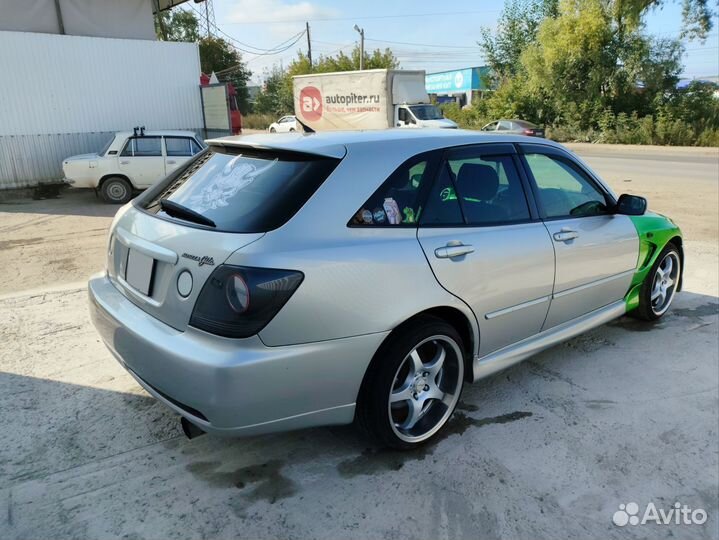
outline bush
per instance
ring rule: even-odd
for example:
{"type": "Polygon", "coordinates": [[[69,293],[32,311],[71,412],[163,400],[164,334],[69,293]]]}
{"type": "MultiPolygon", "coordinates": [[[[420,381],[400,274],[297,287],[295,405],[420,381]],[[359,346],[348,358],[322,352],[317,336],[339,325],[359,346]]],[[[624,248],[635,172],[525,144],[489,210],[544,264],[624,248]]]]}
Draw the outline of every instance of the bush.
{"type": "MultiPolygon", "coordinates": [[[[659,107],[656,114],[641,117],[635,112],[630,115],[624,113],[614,114],[609,108],[594,114],[589,121],[580,111],[569,108],[562,119],[545,126],[547,138],[560,142],[577,142],[646,145],[703,146],[719,146],[719,129],[711,114],[690,121],[678,115],[683,111],[675,104],[666,104],[659,107]]],[[[454,104],[441,106],[445,116],[457,122],[462,128],[479,129],[489,122],[500,118],[483,116],[480,106],[476,104],[470,108],[460,109],[454,104]]],[[[715,105],[719,109],[719,100],[715,105]]]]}
{"type": "Polygon", "coordinates": [[[469,107],[462,109],[455,103],[450,103],[439,106],[445,117],[456,122],[460,128],[469,129],[480,129],[490,121],[483,117],[477,107],[469,107]]]}
{"type": "Polygon", "coordinates": [[[275,116],[268,114],[249,114],[243,117],[243,129],[268,129],[269,125],[276,120],[275,116]]]}

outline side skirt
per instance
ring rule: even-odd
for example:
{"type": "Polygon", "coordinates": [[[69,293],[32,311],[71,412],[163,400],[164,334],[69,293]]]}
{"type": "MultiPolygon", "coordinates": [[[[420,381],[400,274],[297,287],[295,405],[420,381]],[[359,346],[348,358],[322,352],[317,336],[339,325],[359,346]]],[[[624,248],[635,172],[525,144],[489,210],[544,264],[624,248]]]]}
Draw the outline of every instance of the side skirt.
{"type": "Polygon", "coordinates": [[[479,380],[511,366],[535,354],[556,344],[576,336],[619,317],[626,313],[626,302],[622,299],[578,318],[541,332],[534,336],[530,337],[480,358],[475,358],[473,362],[473,381],[479,380]]]}

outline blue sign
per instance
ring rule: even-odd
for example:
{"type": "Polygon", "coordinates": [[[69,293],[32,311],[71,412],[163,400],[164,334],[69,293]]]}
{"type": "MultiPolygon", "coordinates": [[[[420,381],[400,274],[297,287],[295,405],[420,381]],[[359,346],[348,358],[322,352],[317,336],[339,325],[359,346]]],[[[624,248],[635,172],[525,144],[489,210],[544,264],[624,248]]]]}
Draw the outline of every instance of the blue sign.
{"type": "Polygon", "coordinates": [[[472,89],[472,69],[464,69],[425,75],[425,84],[427,93],[440,93],[465,92],[472,89]]]}
{"type": "Polygon", "coordinates": [[[482,77],[489,72],[486,66],[484,67],[476,67],[430,74],[425,75],[425,84],[427,93],[432,94],[446,94],[466,92],[472,90],[487,90],[482,77]]]}

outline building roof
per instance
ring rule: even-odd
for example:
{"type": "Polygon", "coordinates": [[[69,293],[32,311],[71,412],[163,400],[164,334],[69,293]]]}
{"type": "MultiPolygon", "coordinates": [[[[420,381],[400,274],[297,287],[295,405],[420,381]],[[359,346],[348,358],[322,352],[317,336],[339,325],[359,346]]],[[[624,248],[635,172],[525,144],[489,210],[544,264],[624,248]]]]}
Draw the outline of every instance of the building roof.
{"type": "MultiPolygon", "coordinates": [[[[157,0],[157,4],[159,5],[159,11],[164,11],[176,6],[184,3],[189,0],[157,0]]],[[[157,10],[155,8],[155,0],[152,0],[153,9],[153,13],[157,13],[157,10]]],[[[200,0],[198,1],[204,1],[200,0]]]]}

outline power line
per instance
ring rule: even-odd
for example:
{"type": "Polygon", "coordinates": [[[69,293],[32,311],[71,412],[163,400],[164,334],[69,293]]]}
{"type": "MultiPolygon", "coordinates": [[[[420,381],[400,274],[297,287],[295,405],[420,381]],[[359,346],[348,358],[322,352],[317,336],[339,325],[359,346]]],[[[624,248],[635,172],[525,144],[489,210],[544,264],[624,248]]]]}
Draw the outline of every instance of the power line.
{"type": "Polygon", "coordinates": [[[304,22],[343,21],[366,20],[382,19],[420,17],[426,17],[447,16],[486,13],[498,13],[502,11],[500,8],[495,10],[476,10],[449,12],[421,13],[408,13],[392,15],[361,16],[361,15],[345,17],[320,17],[307,19],[295,20],[286,19],[280,20],[269,20],[230,22],[222,22],[223,25],[258,24],[280,24],[304,22]]]}
{"type": "MultiPolygon", "coordinates": [[[[266,55],[277,54],[286,50],[292,46],[294,42],[283,48],[286,43],[296,38],[299,40],[304,34],[304,30],[294,35],[273,48],[267,49],[254,46],[243,42],[237,39],[220,29],[213,19],[212,21],[208,22],[213,29],[223,35],[232,42],[240,45],[241,46],[233,45],[233,46],[243,52],[256,55],[266,55]],[[243,47],[254,50],[248,50],[243,47]]],[[[201,17],[204,15],[191,5],[187,4],[189,8],[201,17]]]]}
{"type": "Polygon", "coordinates": [[[447,45],[431,44],[412,42],[393,41],[387,40],[365,38],[369,41],[384,43],[405,45],[431,47],[438,48],[461,49],[479,49],[479,46],[465,46],[447,45]]]}
{"type": "MultiPolygon", "coordinates": [[[[297,38],[292,42],[282,49],[278,50],[274,52],[260,53],[247,53],[250,54],[255,54],[255,57],[245,61],[244,64],[248,63],[257,59],[264,56],[270,56],[274,55],[279,54],[286,51],[295,45],[304,35],[306,31],[302,31],[297,36],[292,36],[297,38]]],[[[217,72],[218,73],[227,73],[239,69],[243,68],[243,63],[233,66],[229,67],[217,72]]]]}

